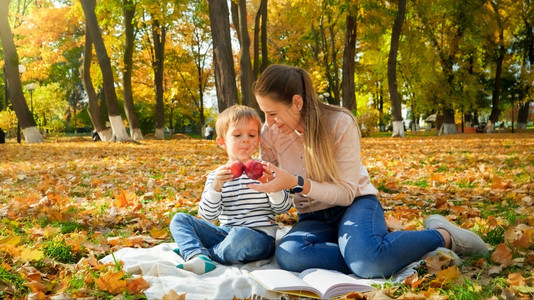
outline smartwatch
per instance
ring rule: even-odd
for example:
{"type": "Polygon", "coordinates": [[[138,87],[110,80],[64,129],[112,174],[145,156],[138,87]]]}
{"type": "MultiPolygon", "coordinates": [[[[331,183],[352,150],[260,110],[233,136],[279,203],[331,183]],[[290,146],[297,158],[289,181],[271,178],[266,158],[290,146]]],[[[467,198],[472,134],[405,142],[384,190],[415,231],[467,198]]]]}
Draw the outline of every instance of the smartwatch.
{"type": "Polygon", "coordinates": [[[304,183],[304,178],[299,175],[296,175],[298,180],[297,185],[290,189],[290,192],[294,194],[295,193],[299,193],[303,191],[303,187],[305,182],[304,183]]]}

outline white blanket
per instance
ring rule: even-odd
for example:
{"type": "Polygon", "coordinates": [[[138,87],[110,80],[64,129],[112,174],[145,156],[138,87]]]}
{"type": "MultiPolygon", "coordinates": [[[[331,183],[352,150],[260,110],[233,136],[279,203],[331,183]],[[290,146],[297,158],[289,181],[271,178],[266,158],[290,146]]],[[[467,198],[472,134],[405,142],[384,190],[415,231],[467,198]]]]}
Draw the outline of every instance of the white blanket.
{"type": "MultiPolygon", "coordinates": [[[[273,255],[272,259],[245,264],[237,264],[229,266],[217,264],[216,270],[200,275],[177,268],[176,265],[185,261],[173,251],[178,246],[174,243],[164,243],[151,248],[124,248],[114,253],[115,259],[124,262],[123,269],[135,275],[141,275],[151,285],[145,292],[147,299],[161,299],[172,290],[179,295],[186,294],[185,299],[214,299],[253,298],[281,299],[282,294],[268,291],[251,277],[248,273],[253,270],[279,268],[273,255]]],[[[414,268],[420,262],[414,262],[393,277],[389,282],[402,282],[408,276],[415,272],[414,268]]],[[[111,254],[100,260],[104,263],[113,263],[114,259],[111,254]]],[[[377,280],[382,283],[386,280],[377,280]]]]}

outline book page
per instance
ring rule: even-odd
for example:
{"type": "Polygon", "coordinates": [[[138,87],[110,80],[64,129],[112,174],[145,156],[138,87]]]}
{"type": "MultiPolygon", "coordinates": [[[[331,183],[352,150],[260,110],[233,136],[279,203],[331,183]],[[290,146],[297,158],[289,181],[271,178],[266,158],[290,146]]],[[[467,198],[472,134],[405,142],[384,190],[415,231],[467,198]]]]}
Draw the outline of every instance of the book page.
{"type": "Polygon", "coordinates": [[[268,269],[264,270],[255,270],[249,273],[268,290],[309,297],[316,298],[320,298],[321,295],[318,290],[302,280],[291,272],[279,269],[268,269]]]}
{"type": "Polygon", "coordinates": [[[364,279],[357,279],[337,271],[321,269],[309,269],[302,272],[299,277],[311,286],[319,290],[320,294],[324,295],[324,298],[329,298],[341,295],[347,294],[352,291],[359,292],[364,292],[374,289],[371,285],[375,281],[364,279]]]}

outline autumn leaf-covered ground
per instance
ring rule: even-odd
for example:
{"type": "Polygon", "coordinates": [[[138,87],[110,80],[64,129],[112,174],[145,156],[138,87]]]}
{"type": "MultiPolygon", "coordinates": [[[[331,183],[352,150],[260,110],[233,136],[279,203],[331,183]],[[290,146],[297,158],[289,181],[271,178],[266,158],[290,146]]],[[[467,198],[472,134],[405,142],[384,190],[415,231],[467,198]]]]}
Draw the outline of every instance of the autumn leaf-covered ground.
{"type": "MultiPolygon", "coordinates": [[[[118,295],[130,299],[141,298],[147,283],[122,271],[120,264],[102,265],[98,259],[123,247],[150,247],[171,239],[167,225],[177,211],[195,212],[207,172],[226,161],[226,154],[212,141],[189,139],[158,141],[148,140],[138,143],[97,143],[80,138],[48,141],[42,144],[22,145],[11,143],[0,145],[0,298],[22,298],[30,295],[36,299],[43,299],[50,296],[108,298],[118,295]]],[[[392,286],[363,296],[369,298],[377,296],[407,299],[478,299],[533,298],[534,291],[534,134],[499,134],[410,137],[404,139],[382,138],[363,138],[362,157],[380,194],[390,230],[421,229],[425,216],[436,213],[447,215],[458,224],[479,233],[492,249],[487,257],[470,257],[458,268],[449,266],[449,257],[430,259],[402,285],[392,286]]],[[[294,214],[279,216],[279,221],[291,224],[294,220],[294,214]]],[[[350,294],[346,297],[359,297],[363,295],[350,294]]]]}

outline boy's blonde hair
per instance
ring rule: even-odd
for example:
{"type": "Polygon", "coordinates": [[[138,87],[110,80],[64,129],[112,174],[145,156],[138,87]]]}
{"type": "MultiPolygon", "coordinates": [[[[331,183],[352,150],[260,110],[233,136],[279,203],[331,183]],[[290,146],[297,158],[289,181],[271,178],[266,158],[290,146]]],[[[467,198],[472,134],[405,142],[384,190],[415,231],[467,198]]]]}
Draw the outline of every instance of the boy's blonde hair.
{"type": "Polygon", "coordinates": [[[251,122],[256,122],[258,127],[258,135],[260,134],[262,125],[261,120],[257,112],[253,109],[249,107],[241,105],[234,105],[227,108],[218,116],[215,127],[218,138],[219,137],[225,138],[227,132],[230,124],[235,124],[243,120],[251,122]]]}

